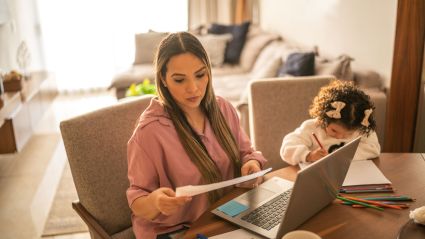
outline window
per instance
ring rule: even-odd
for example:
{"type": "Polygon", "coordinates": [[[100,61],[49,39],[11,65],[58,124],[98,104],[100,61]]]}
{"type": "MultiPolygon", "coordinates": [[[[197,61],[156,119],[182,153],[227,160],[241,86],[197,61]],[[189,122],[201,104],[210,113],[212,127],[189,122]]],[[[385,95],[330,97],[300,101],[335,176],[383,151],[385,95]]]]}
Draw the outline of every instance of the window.
{"type": "Polygon", "coordinates": [[[134,59],[134,37],[136,33],[146,32],[150,30],[170,32],[188,30],[188,0],[111,0],[107,1],[97,0],[70,0],[66,1],[48,0],[38,0],[46,63],[48,69],[56,74],[57,83],[60,90],[72,90],[107,87],[115,74],[130,67],[134,59]]]}

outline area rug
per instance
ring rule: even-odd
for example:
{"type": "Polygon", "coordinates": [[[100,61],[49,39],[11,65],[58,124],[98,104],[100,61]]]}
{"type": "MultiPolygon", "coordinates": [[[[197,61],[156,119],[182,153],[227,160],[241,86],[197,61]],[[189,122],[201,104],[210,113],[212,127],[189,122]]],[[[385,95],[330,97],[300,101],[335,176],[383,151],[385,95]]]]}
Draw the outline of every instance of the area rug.
{"type": "Polygon", "coordinates": [[[50,236],[66,234],[83,232],[87,232],[88,228],[84,222],[74,210],[71,204],[74,201],[78,199],[77,193],[73,181],[71,173],[68,162],[66,162],[66,166],[64,167],[64,171],[55,196],[42,236],[50,236]]]}

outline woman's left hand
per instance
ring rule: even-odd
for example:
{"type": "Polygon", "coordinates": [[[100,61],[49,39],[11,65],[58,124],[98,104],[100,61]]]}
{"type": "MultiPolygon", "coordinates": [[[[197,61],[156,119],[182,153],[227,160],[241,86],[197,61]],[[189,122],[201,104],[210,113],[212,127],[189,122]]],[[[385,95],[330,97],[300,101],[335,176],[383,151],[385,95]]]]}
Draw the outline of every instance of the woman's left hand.
{"type": "MultiPolygon", "coordinates": [[[[261,167],[259,162],[256,160],[250,160],[241,166],[241,175],[244,176],[261,171],[261,167]]],[[[258,186],[263,181],[262,177],[257,177],[257,178],[247,181],[237,185],[238,187],[251,188],[258,186]]]]}

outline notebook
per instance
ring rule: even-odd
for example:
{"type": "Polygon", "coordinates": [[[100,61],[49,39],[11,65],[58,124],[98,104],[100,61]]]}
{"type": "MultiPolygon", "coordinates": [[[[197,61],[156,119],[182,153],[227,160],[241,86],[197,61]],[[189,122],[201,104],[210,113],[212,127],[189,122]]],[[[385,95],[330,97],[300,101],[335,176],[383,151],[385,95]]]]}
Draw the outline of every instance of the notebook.
{"type": "Polygon", "coordinates": [[[274,177],[266,181],[259,186],[212,210],[212,213],[244,228],[259,234],[268,238],[280,238],[288,232],[293,230],[333,201],[336,197],[337,193],[343,182],[360,141],[359,137],[323,158],[311,164],[310,166],[298,171],[295,183],[278,177],[274,177]]]}

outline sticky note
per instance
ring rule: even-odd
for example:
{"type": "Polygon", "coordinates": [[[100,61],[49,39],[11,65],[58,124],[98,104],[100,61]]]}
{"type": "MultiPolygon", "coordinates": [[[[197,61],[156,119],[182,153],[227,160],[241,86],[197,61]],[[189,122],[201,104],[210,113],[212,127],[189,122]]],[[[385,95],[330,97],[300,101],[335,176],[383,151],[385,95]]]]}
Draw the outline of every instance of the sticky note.
{"type": "Polygon", "coordinates": [[[218,206],[218,210],[232,217],[236,216],[247,209],[248,207],[242,204],[237,202],[237,201],[232,200],[222,205],[219,208],[218,206]]]}

